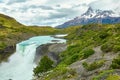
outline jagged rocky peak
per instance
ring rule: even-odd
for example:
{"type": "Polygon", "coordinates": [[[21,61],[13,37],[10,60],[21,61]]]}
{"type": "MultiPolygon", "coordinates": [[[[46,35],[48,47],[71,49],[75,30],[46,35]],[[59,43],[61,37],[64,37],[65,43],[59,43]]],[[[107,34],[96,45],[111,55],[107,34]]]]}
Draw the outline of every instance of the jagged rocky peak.
{"type": "Polygon", "coordinates": [[[83,14],[80,16],[83,18],[89,18],[94,17],[95,13],[95,11],[91,8],[93,7],[89,7],[87,11],[83,14]]]}
{"type": "Polygon", "coordinates": [[[92,13],[94,13],[94,11],[92,7],[89,7],[87,11],[86,10],[86,14],[85,12],[84,15],[88,15],[92,13]]]}
{"type": "Polygon", "coordinates": [[[94,11],[92,7],[89,7],[87,11],[83,14],[82,15],[75,18],[73,19],[76,20],[82,18],[88,18],[89,16],[89,18],[93,16],[92,13],[93,15],[94,11]]]}
{"type": "Polygon", "coordinates": [[[110,10],[106,10],[94,9],[91,7],[89,7],[87,11],[80,16],[79,16],[73,19],[76,20],[80,19],[85,18],[83,19],[92,18],[99,18],[112,17],[119,17],[120,15],[115,13],[114,11],[110,10]]]}
{"type": "Polygon", "coordinates": [[[89,7],[87,11],[78,18],[95,18],[108,17],[115,17],[118,16],[116,17],[120,16],[118,14],[114,14],[116,13],[111,10],[106,10],[94,9],[91,7],[89,7]]]}

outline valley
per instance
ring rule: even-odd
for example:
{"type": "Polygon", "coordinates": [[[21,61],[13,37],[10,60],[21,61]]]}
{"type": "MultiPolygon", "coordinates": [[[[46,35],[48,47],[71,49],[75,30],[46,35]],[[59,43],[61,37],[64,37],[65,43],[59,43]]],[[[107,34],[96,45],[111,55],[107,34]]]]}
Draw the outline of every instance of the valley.
{"type": "Polygon", "coordinates": [[[49,26],[27,26],[22,24],[18,22],[13,18],[3,14],[0,14],[0,67],[0,80],[32,80],[30,79],[37,80],[119,80],[120,78],[120,44],[120,18],[119,16],[115,17],[113,17],[114,12],[108,11],[104,11],[98,10],[94,12],[91,8],[88,8],[88,12],[82,15],[80,15],[84,18],[79,17],[67,22],[67,24],[58,26],[54,28],[49,26]],[[87,14],[87,16],[88,21],[86,22],[83,20],[83,18],[84,20],[87,14]],[[99,20],[105,21],[105,23],[99,23],[99,20]],[[96,15],[92,14],[96,12],[100,14],[96,15]],[[79,20],[83,21],[84,23],[79,23],[79,20]],[[100,17],[96,19],[93,19],[97,17],[100,17]],[[102,18],[100,15],[103,15],[102,18]],[[97,23],[93,22],[96,21],[97,23]]]}

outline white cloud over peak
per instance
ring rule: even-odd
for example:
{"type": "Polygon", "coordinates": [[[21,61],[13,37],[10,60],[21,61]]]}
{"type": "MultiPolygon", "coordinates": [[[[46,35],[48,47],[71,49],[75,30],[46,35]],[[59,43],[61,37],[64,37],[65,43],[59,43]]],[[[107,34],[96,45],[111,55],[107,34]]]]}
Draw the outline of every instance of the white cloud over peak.
{"type": "Polygon", "coordinates": [[[13,17],[20,22],[27,25],[42,25],[55,26],[60,24],[73,18],[77,16],[79,16],[87,10],[89,6],[91,6],[96,9],[112,9],[119,10],[120,0],[0,0],[0,13],[6,14],[12,17],[13,17]]]}

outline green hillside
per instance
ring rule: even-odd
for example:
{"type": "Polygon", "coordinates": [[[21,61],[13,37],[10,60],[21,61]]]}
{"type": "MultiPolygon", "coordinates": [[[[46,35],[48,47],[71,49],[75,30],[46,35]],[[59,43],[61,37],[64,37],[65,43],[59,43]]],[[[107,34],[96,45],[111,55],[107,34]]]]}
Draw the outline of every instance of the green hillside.
{"type": "Polygon", "coordinates": [[[15,19],[5,15],[1,14],[0,15],[0,62],[10,55],[14,52],[16,43],[20,42],[21,41],[29,38],[33,36],[42,35],[52,35],[58,33],[62,32],[60,31],[62,30],[55,29],[51,27],[45,27],[31,26],[27,26],[23,25],[15,20],[15,19]],[[9,51],[6,51],[7,50],[9,51]]]}
{"type": "Polygon", "coordinates": [[[69,29],[66,28],[67,31],[68,29],[70,33],[69,34],[67,37],[64,37],[68,40],[67,43],[68,45],[67,50],[60,54],[61,60],[61,62],[53,69],[49,72],[43,74],[45,75],[40,75],[39,80],[77,80],[81,79],[86,80],[113,80],[115,79],[109,79],[116,77],[116,79],[115,80],[119,80],[120,78],[118,75],[120,71],[116,70],[119,69],[120,69],[120,32],[120,24],[108,25],[110,24],[101,25],[103,24],[88,24],[90,25],[78,26],[74,27],[70,27],[69,29]]]}

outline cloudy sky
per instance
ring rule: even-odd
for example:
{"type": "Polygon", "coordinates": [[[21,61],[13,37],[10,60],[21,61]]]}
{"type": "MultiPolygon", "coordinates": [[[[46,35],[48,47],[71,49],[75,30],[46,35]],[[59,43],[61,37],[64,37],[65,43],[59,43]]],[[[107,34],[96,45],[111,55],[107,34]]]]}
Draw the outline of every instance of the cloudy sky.
{"type": "Polygon", "coordinates": [[[44,25],[51,26],[55,26],[65,22],[76,17],[77,16],[79,16],[86,11],[89,7],[90,6],[95,9],[110,10],[116,10],[120,11],[120,6],[119,8],[120,2],[120,0],[0,0],[0,13],[2,13],[10,16],[15,18],[18,21],[26,25],[39,25],[46,26],[44,25]]]}

